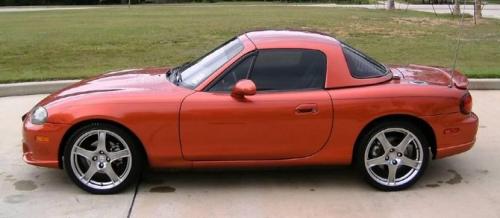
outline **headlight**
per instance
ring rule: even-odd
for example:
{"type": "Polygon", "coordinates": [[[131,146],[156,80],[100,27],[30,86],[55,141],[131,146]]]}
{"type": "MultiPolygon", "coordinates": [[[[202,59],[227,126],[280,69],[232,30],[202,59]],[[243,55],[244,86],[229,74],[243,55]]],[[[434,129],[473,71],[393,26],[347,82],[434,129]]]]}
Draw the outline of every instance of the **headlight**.
{"type": "Polygon", "coordinates": [[[48,115],[48,114],[47,110],[43,107],[41,106],[37,106],[33,111],[31,115],[31,123],[34,124],[40,125],[45,123],[47,119],[48,115]]]}

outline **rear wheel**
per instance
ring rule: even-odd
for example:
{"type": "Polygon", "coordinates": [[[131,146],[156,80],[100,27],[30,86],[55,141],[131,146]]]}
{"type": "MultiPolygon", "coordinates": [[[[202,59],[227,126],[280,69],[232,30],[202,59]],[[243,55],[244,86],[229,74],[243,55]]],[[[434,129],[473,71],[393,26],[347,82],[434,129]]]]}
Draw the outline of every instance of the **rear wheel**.
{"type": "Polygon", "coordinates": [[[402,122],[387,122],[378,125],[371,129],[360,141],[357,154],[357,164],[365,178],[371,185],[379,189],[387,191],[392,191],[401,190],[409,187],[415,183],[422,175],[427,166],[430,154],[429,149],[429,145],[425,136],[418,128],[410,123],[402,122]]]}
{"type": "Polygon", "coordinates": [[[137,141],[126,131],[113,125],[98,123],[94,123],[80,128],[71,135],[65,148],[64,157],[64,166],[68,174],[75,183],[81,188],[91,193],[100,194],[107,194],[119,192],[138,179],[142,170],[143,157],[139,149],[137,141]]]}

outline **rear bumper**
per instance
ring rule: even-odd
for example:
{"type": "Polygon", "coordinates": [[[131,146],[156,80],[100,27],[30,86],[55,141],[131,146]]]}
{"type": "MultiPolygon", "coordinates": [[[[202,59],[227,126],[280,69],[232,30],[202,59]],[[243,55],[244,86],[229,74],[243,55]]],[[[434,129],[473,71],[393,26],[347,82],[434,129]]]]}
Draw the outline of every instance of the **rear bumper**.
{"type": "Polygon", "coordinates": [[[439,149],[437,151],[436,159],[438,159],[450,156],[461,153],[467,151],[471,149],[475,143],[475,140],[471,141],[473,142],[470,142],[458,145],[452,146],[447,147],[439,149]]]}
{"type": "Polygon", "coordinates": [[[23,137],[22,141],[23,149],[23,159],[26,163],[39,166],[55,168],[59,168],[59,147],[64,134],[68,129],[70,125],[46,123],[42,125],[34,125],[25,120],[23,127],[23,137]]]}
{"type": "Polygon", "coordinates": [[[428,117],[425,119],[430,123],[434,130],[436,138],[436,151],[435,158],[438,159],[461,153],[471,149],[475,143],[479,120],[476,114],[472,113],[468,115],[464,115],[460,113],[454,113],[451,114],[428,117]]]}

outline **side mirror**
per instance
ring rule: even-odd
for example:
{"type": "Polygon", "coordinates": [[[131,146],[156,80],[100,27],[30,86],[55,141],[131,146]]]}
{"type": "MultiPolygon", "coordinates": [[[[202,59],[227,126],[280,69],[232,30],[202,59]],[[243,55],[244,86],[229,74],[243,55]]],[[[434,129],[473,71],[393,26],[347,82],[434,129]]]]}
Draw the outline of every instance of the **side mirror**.
{"type": "Polygon", "coordinates": [[[232,91],[231,96],[235,98],[244,98],[244,96],[256,95],[256,86],[254,82],[250,80],[246,79],[242,79],[236,83],[232,91]]]}

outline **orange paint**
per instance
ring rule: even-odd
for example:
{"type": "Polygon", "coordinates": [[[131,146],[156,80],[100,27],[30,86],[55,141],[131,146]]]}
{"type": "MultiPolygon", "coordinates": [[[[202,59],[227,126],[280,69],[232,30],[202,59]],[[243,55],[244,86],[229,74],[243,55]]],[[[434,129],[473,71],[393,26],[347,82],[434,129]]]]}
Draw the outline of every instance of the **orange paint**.
{"type": "Polygon", "coordinates": [[[285,166],[350,164],[357,138],[369,123],[384,116],[403,115],[418,119],[430,126],[436,142],[436,159],[469,150],[474,143],[479,119],[474,113],[464,114],[460,111],[461,98],[466,94],[467,78],[456,71],[453,88],[448,86],[450,79],[447,69],[422,66],[392,66],[390,73],[382,77],[367,79],[356,79],[351,76],[338,41],[328,36],[318,34],[288,31],[259,31],[238,36],[245,46],[242,51],[192,90],[171,83],[165,77],[166,68],[150,68],[106,74],[80,82],[50,95],[38,104],[47,108],[49,116],[46,124],[40,125],[31,124],[28,119],[24,119],[23,134],[23,148],[25,161],[31,164],[49,167],[59,167],[60,147],[65,145],[63,138],[74,125],[91,120],[109,121],[124,126],[138,138],[144,146],[150,166],[160,168],[285,166]],[[244,81],[237,86],[236,93],[218,93],[203,91],[211,82],[221,76],[224,70],[252,51],[270,48],[301,48],[319,50],[327,56],[327,69],[325,89],[281,92],[261,91],[251,94],[255,89],[252,81],[244,81]],[[458,134],[447,134],[448,129],[459,129],[458,134]],[[401,79],[392,79],[395,74],[401,79]]]}

